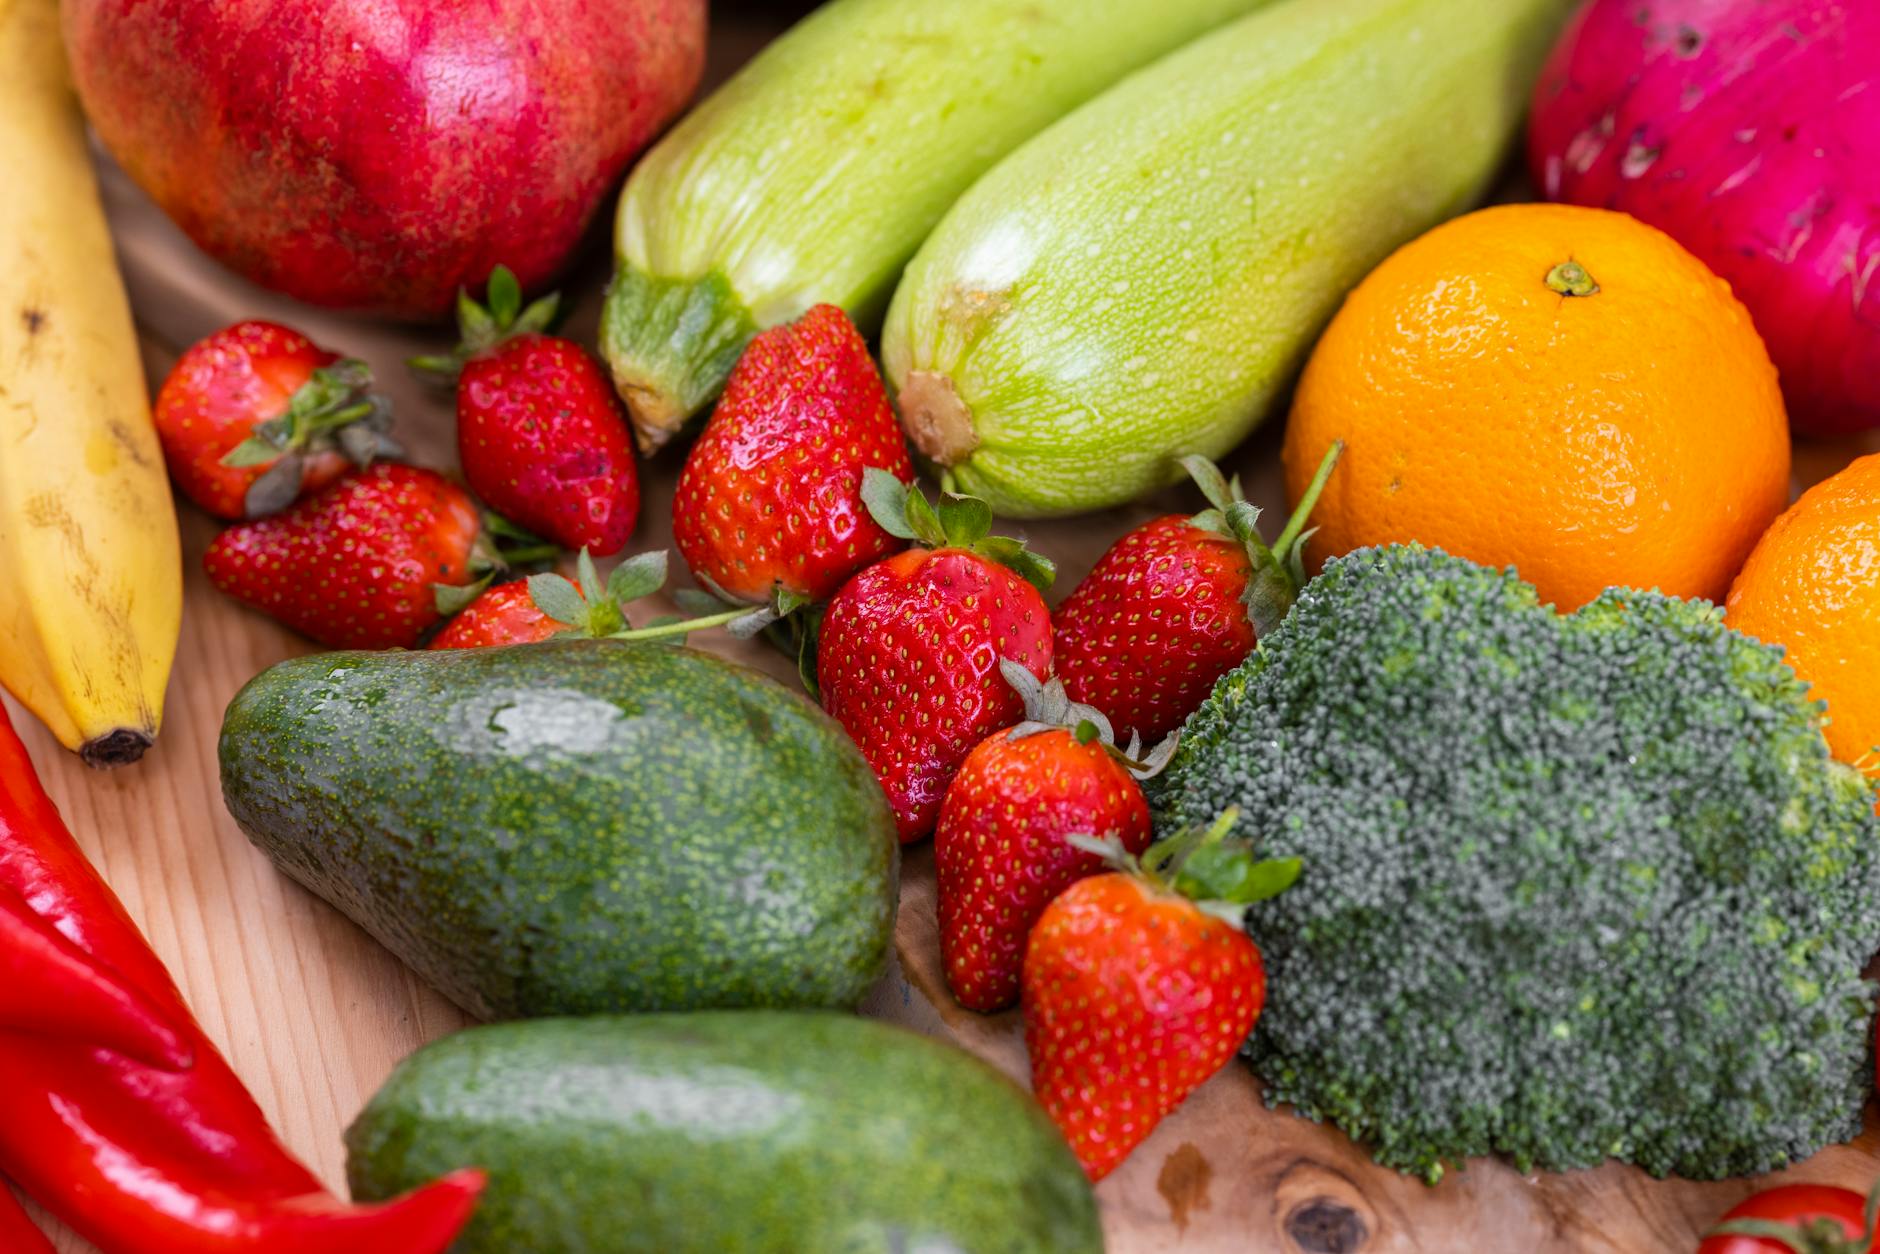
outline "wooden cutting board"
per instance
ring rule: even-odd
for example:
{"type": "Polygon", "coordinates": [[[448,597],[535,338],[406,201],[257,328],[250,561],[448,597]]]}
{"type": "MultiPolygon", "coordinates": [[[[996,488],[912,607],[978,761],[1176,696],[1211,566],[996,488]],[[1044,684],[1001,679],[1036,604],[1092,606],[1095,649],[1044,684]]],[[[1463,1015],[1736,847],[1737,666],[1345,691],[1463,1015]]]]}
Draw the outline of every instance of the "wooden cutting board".
{"type": "MultiPolygon", "coordinates": [[[[343,1187],[342,1130],[398,1060],[422,1043],[465,1026],[467,1019],[335,911],[277,875],[234,826],[220,800],[214,748],[222,710],[237,688],[257,671],[310,646],[212,592],[200,572],[200,556],[216,530],[208,517],[184,505],[182,521],[188,588],[182,639],[162,739],[143,764],[112,774],[89,773],[16,707],[11,708],[50,790],[83,844],[176,975],[191,1004],[293,1149],[334,1187],[343,1187]]],[[[1524,1176],[1499,1161],[1478,1160],[1433,1189],[1378,1167],[1343,1135],[1263,1106],[1254,1077],[1236,1063],[1199,1093],[1098,1189],[1111,1250],[1121,1254],[1157,1251],[1440,1252],[1682,1251],[1755,1182],[1658,1182],[1625,1165],[1563,1175],[1524,1176]]],[[[119,173],[106,167],[106,192],[154,383],[184,345],[241,316],[274,317],[300,326],[322,343],[368,359],[397,404],[401,435],[419,460],[442,466],[454,461],[449,405],[413,384],[400,362],[414,351],[438,349],[443,336],[319,314],[248,286],[201,257],[119,173]]],[[[921,847],[907,858],[896,970],[876,991],[867,1010],[955,1040],[1022,1080],[1026,1067],[1017,1015],[978,1016],[957,1007],[939,977],[931,854],[921,847]]],[[[1155,503],[1022,530],[1061,566],[1060,590],[1072,586],[1118,534],[1154,514],[1197,504],[1176,492],[1155,503]]],[[[808,4],[720,11],[710,76],[719,79],[808,4]]],[[[1866,1188],[1880,1167],[1880,1139],[1870,1114],[1868,1132],[1852,1146],[1830,1149],[1784,1176],[1866,1188]]],[[[635,549],[670,545],[671,457],[646,468],[646,511],[635,549]]],[[[600,238],[570,286],[578,301],[570,332],[591,342],[608,261],[600,238]]],[[[1277,510],[1282,504],[1271,429],[1235,458],[1257,502],[1277,510]]],[[[712,633],[694,640],[791,680],[792,668],[777,654],[712,633]]],[[[1865,448],[1805,449],[1802,479],[1819,479],[1865,448]]],[[[61,1252],[92,1248],[53,1225],[61,1252]]]]}

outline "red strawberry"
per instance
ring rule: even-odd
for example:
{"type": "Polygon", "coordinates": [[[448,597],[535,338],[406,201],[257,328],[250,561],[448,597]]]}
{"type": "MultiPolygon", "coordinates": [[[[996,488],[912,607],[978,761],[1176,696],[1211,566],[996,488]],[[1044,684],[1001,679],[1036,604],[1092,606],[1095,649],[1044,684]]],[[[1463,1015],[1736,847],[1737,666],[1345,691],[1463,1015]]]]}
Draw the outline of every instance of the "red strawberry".
{"type": "Polygon", "coordinates": [[[962,1005],[976,1011],[995,1011],[1017,1000],[1027,936],[1046,905],[1073,882],[1103,870],[1103,859],[1065,840],[1076,833],[1112,834],[1131,854],[1140,853],[1150,842],[1150,814],[1138,780],[1155,774],[1174,751],[1172,738],[1143,763],[1116,749],[1108,724],[1094,709],[1070,704],[1057,680],[1043,687],[1023,666],[1004,661],[1001,671],[1026,700],[1026,723],[983,740],[971,751],[946,792],[935,833],[940,935],[947,984],[962,1005]]]}
{"type": "Polygon", "coordinates": [[[229,519],[265,516],[334,481],[353,461],[364,466],[376,457],[398,452],[389,439],[390,412],[382,398],[366,394],[371,374],[363,362],[340,358],[291,328],[264,321],[241,321],[193,345],[179,359],[159,390],[153,413],[169,471],[183,493],[214,516],[229,519]]]}
{"type": "Polygon", "coordinates": [[[454,616],[432,639],[427,647],[434,650],[472,648],[536,642],[557,635],[567,628],[540,609],[531,595],[527,581],[518,580],[489,587],[454,616]]]}
{"type": "Polygon", "coordinates": [[[614,390],[595,359],[574,341],[542,333],[554,320],[559,305],[553,295],[524,308],[515,275],[500,265],[490,274],[487,308],[460,296],[459,315],[463,344],[451,358],[420,358],[412,364],[429,374],[456,377],[459,455],[467,483],[494,511],[522,527],[570,549],[587,548],[599,556],[623,550],[635,530],[641,497],[630,430],[614,390]]]}
{"type": "Polygon", "coordinates": [[[713,415],[689,453],[677,487],[673,517],[676,544],[695,574],[732,598],[754,603],[827,600],[853,573],[906,545],[873,520],[860,498],[864,469],[879,468],[910,484],[915,477],[904,439],[867,346],[841,308],[819,304],[794,323],[767,330],[750,343],[733,371],[713,415]]]}
{"type": "Polygon", "coordinates": [[[338,648],[410,647],[440,616],[436,587],[467,585],[494,562],[482,543],[479,515],[468,494],[435,472],[392,462],[349,472],[317,494],[272,517],[232,526],[214,541],[204,559],[214,586],[323,644],[338,648]]]}
{"type": "Polygon", "coordinates": [[[1217,680],[1247,657],[1259,638],[1283,617],[1302,583],[1303,526],[1343,446],[1333,446],[1305,498],[1271,550],[1259,539],[1257,509],[1243,501],[1237,481],[1230,485],[1213,464],[1197,456],[1183,461],[1213,507],[1199,515],[1164,515],[1129,532],[1107,552],[1053,614],[1057,668],[1071,698],[1102,710],[1118,726],[1155,741],[1175,731],[1209,694],[1217,680]]]}
{"type": "Polygon", "coordinates": [[[1039,588],[1048,585],[1053,568],[1013,539],[989,536],[990,508],[975,498],[943,496],[937,515],[921,495],[885,471],[870,470],[862,491],[876,520],[891,534],[935,546],[909,550],[867,568],[848,581],[832,600],[822,623],[815,657],[824,708],[846,728],[874,769],[894,809],[903,842],[915,841],[932,830],[945,789],[970,750],[987,735],[1017,722],[1024,703],[999,672],[1000,659],[1013,659],[1041,679],[1050,672],[1050,622],[1039,588]]]}
{"type": "MultiPolygon", "coordinates": [[[[1127,869],[1079,880],[1048,906],[1031,932],[1023,966],[1023,1006],[1034,1093],[1065,1136],[1092,1180],[1101,1179],[1195,1090],[1230,1061],[1255,1025],[1264,1002],[1265,976],[1261,955],[1240,924],[1247,904],[1283,891],[1300,873],[1297,859],[1255,863],[1244,845],[1222,839],[1237,816],[1231,811],[1207,833],[1185,833],[1151,847],[1139,864],[1111,841],[1106,854],[1127,869]]],[[[1080,847],[1098,849],[1102,844],[1079,840],[1080,847]]]]}
{"type": "Polygon", "coordinates": [[[754,619],[749,606],[729,610],[715,604],[709,616],[687,621],[659,618],[635,630],[627,619],[626,604],[661,590],[667,579],[667,555],[664,550],[641,554],[617,566],[606,581],[602,581],[586,549],[579,553],[576,581],[551,572],[486,589],[459,612],[429,644],[430,649],[470,648],[530,643],[557,636],[681,642],[688,632],[723,625],[742,634],[737,619],[754,619]]]}

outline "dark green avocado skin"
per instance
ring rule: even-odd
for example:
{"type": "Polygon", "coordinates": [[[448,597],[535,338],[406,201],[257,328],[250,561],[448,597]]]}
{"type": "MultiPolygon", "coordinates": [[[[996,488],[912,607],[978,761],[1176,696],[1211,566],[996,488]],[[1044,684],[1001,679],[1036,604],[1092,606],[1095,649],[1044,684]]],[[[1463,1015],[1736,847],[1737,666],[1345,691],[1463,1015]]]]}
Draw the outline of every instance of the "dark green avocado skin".
{"type": "Polygon", "coordinates": [[[403,1063],[346,1134],[353,1196],[381,1201],[457,1168],[476,1166],[490,1173],[488,1189],[452,1254],[1076,1254],[1103,1249],[1093,1194],[1076,1159],[1031,1097],[982,1062],[947,1044],[884,1024],[823,1012],[710,1012],[697,1014],[538,1020],[474,1029],[432,1044],[403,1063]]]}
{"type": "Polygon", "coordinates": [[[839,727],[814,706],[757,672],[685,647],[572,639],[515,647],[427,652],[327,653],[286,661],[257,676],[233,699],[218,744],[224,800],[239,825],[281,870],[344,912],[467,1011],[482,1018],[737,1007],[855,1007],[886,967],[897,902],[898,843],[890,809],[869,767],[839,727]]]}

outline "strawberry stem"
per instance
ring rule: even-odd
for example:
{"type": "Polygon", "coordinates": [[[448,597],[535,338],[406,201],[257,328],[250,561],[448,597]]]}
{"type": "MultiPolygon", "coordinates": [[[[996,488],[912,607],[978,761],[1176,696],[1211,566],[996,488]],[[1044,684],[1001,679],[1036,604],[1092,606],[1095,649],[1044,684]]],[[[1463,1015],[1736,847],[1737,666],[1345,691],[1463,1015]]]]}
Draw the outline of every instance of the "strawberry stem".
{"type": "Polygon", "coordinates": [[[655,625],[644,628],[614,633],[603,638],[629,641],[658,639],[726,625],[750,613],[749,607],[739,607],[701,618],[655,625]]]}
{"type": "Polygon", "coordinates": [[[1299,541],[1304,528],[1345,448],[1343,440],[1335,440],[1324,456],[1311,482],[1272,548],[1283,559],[1299,541]]]}
{"type": "Polygon", "coordinates": [[[503,561],[511,566],[527,565],[551,560],[557,556],[560,550],[555,544],[544,542],[536,545],[500,550],[503,561]]]}

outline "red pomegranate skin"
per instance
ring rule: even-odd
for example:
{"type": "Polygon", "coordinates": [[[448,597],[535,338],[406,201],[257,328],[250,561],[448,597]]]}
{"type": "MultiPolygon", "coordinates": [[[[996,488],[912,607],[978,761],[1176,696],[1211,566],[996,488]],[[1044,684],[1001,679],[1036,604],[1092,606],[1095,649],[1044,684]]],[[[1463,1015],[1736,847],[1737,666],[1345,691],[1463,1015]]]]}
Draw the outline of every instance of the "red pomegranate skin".
{"type": "Polygon", "coordinates": [[[97,132],[116,159],[199,246],[234,270],[267,287],[322,306],[421,320],[446,314],[460,285],[479,290],[494,264],[507,264],[530,289],[555,278],[627,164],[690,99],[703,68],[708,0],[64,0],[64,31],[81,97],[97,132]]]}

